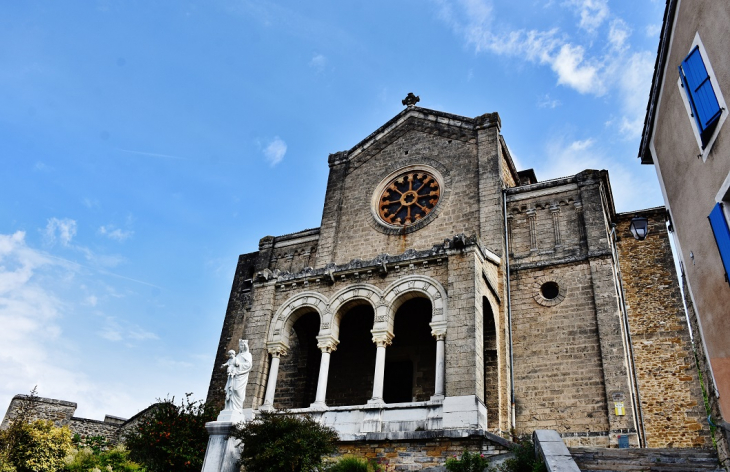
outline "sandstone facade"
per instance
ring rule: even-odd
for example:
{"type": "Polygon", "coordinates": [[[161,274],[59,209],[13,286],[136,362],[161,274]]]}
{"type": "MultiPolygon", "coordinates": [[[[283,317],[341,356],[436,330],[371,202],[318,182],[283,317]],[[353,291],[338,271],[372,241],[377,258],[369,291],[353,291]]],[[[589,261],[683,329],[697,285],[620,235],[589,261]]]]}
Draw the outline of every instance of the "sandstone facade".
{"type": "MultiPolygon", "coordinates": [[[[236,348],[239,339],[247,339],[254,359],[244,406],[253,409],[286,408],[316,416],[337,427],[353,448],[382,448],[386,437],[368,442],[368,435],[426,431],[447,438],[447,431],[474,429],[505,437],[547,428],[558,430],[569,445],[617,446],[621,435],[633,445],[687,447],[710,446],[681,298],[660,208],[641,212],[652,217],[651,237],[640,242],[627,235],[629,216],[616,214],[607,171],[588,170],[568,177],[539,183],[531,170],[517,172],[500,131],[501,121],[496,113],[470,118],[410,106],[350,150],[332,154],[321,227],[293,234],[261,239],[258,251],[240,256],[214,365],[223,364],[226,350],[236,348]],[[400,198],[402,215],[421,212],[407,224],[388,224],[383,208],[400,198]],[[431,182],[433,201],[415,194],[420,211],[407,194],[420,182],[431,182]]],[[[214,369],[207,399],[222,406],[225,371],[214,369]]]]}

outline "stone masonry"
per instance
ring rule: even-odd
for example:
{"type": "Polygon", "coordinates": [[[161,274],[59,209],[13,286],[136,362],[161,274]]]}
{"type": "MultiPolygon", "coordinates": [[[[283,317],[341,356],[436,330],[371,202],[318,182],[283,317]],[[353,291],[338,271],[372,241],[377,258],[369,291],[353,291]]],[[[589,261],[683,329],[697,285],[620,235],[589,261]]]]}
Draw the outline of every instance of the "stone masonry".
{"type": "MultiPolygon", "coordinates": [[[[214,365],[222,365],[226,351],[236,347],[239,339],[248,339],[253,361],[244,406],[253,410],[285,408],[314,416],[338,429],[345,449],[359,450],[369,456],[439,446],[457,431],[477,430],[495,437],[528,434],[537,429],[556,429],[570,446],[618,447],[619,438],[627,438],[632,446],[693,447],[709,445],[690,342],[666,234],[654,225],[649,239],[640,242],[627,235],[628,216],[616,214],[607,171],[587,170],[573,176],[539,182],[531,170],[517,172],[500,131],[501,122],[497,112],[471,118],[410,106],[349,150],[329,155],[330,171],[320,227],[282,236],[261,238],[258,251],[240,255],[214,365]],[[420,215],[408,224],[389,224],[382,215],[383,205],[397,202],[420,215]],[[413,182],[428,176],[434,199],[409,200],[413,182]],[[400,446],[387,442],[421,431],[431,435],[400,446]],[[646,292],[645,277],[653,277],[650,294],[646,292]]],[[[225,372],[215,368],[207,400],[222,407],[225,372]]],[[[426,463],[407,466],[418,471],[426,463]]]]}
{"type": "MultiPolygon", "coordinates": [[[[123,441],[126,433],[136,426],[137,422],[154,408],[156,403],[131,418],[126,419],[110,415],[106,415],[103,421],[73,416],[77,408],[77,404],[72,402],[35,396],[33,415],[33,420],[51,420],[58,427],[68,427],[73,434],[78,434],[82,437],[102,436],[112,443],[123,441]]],[[[5,429],[16,416],[21,402],[29,399],[28,395],[16,395],[12,399],[4,417],[0,428],[5,429]]]]}

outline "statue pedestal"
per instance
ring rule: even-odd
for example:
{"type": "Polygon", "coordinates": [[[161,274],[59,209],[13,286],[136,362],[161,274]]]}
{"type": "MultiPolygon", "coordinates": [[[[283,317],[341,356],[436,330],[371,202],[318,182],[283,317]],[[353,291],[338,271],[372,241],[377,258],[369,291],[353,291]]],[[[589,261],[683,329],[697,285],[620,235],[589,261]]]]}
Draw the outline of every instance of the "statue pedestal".
{"type": "Polygon", "coordinates": [[[253,417],[253,412],[250,408],[241,412],[229,410],[225,410],[220,413],[216,421],[206,423],[205,427],[209,435],[209,440],[205,456],[202,472],[239,472],[238,462],[242,446],[238,440],[230,436],[231,431],[234,429],[235,425],[241,422],[250,421],[253,417]]]}

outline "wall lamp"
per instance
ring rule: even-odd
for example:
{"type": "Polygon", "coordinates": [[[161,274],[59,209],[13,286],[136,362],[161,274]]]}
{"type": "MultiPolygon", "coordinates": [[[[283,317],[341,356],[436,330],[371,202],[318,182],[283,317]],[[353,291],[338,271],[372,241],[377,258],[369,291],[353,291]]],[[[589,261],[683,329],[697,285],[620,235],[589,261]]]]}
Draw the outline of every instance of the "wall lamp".
{"type": "Polygon", "coordinates": [[[648,219],[644,217],[636,217],[632,219],[630,225],[630,230],[632,234],[635,239],[641,241],[645,239],[648,233],[648,219]]]}

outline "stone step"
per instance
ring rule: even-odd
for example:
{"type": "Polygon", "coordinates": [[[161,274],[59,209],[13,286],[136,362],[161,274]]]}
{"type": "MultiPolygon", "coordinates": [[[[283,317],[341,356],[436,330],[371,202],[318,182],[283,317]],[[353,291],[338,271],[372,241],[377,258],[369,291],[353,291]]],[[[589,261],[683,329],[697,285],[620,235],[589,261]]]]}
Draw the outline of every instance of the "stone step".
{"type": "Polygon", "coordinates": [[[632,449],[598,448],[570,448],[570,452],[582,472],[681,472],[703,471],[712,472],[721,472],[725,470],[720,467],[714,450],[700,449],[632,449]]]}

